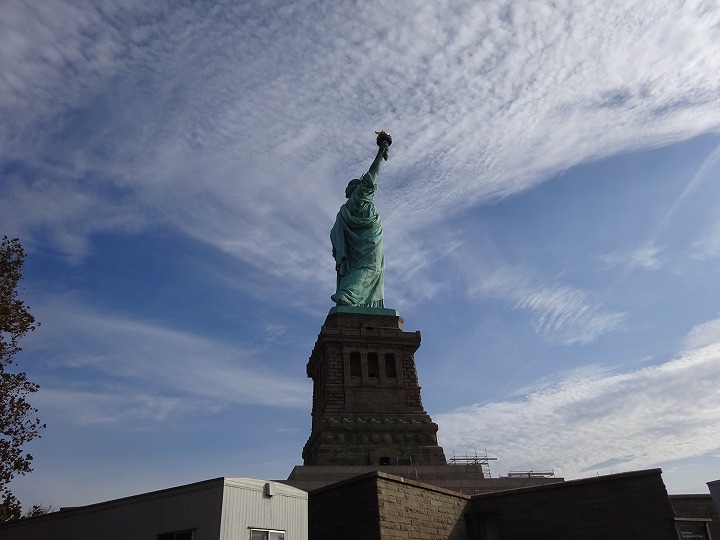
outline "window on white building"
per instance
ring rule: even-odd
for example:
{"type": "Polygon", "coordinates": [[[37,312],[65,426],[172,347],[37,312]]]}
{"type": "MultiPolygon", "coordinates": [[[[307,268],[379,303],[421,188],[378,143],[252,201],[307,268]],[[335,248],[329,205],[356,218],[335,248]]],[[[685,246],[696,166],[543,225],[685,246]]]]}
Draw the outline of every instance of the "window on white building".
{"type": "Polygon", "coordinates": [[[257,529],[250,529],[250,540],[285,540],[285,532],[279,530],[257,529]]]}

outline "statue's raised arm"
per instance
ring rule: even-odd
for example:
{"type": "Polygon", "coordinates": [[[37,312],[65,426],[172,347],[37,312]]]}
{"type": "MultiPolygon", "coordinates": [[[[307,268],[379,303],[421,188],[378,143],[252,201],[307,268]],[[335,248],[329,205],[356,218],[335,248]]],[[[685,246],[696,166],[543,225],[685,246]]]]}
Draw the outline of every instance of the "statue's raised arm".
{"type": "Polygon", "coordinates": [[[359,306],[380,308],[384,307],[384,285],[383,281],[384,261],[382,224],[374,205],[374,195],[377,188],[377,179],[382,161],[388,159],[388,149],[392,142],[390,135],[382,131],[377,133],[378,152],[368,171],[361,178],[351,180],[344,192],[348,200],[341,206],[330,234],[337,271],[337,289],[331,298],[338,306],[359,306]]]}

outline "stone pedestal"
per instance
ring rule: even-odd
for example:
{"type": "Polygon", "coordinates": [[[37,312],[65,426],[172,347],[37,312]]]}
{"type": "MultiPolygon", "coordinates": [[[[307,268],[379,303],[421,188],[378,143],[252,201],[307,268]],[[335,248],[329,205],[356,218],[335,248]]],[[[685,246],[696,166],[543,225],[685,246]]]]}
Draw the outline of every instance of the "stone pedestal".
{"type": "Polygon", "coordinates": [[[437,426],[423,409],[414,358],[414,354],[420,344],[420,332],[403,332],[403,320],[396,311],[388,309],[337,307],[330,310],[307,365],[307,374],[313,381],[312,431],[303,451],[304,466],[422,466],[445,465],[446,461],[442,448],[437,445],[437,426]]]}
{"type": "Polygon", "coordinates": [[[295,467],[285,483],[311,492],[369,472],[378,471],[469,495],[558,482],[563,478],[486,478],[479,462],[465,465],[447,464],[442,448],[437,445],[437,426],[423,409],[413,353],[420,347],[420,332],[404,332],[402,319],[397,311],[386,309],[338,307],[331,309],[321,330],[307,365],[307,374],[313,381],[312,431],[303,451],[304,465],[295,467]]]}

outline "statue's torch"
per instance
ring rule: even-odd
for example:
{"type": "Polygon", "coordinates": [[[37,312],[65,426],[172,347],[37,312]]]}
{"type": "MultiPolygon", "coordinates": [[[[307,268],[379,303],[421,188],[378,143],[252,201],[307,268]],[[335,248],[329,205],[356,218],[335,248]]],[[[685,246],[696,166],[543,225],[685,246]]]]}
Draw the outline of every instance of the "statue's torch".
{"type": "MultiPolygon", "coordinates": [[[[392,138],[390,134],[384,131],[378,131],[380,132],[375,132],[377,136],[376,140],[377,146],[381,147],[383,142],[387,142],[389,148],[392,143],[392,138]]],[[[383,155],[383,159],[386,160],[388,159],[387,148],[383,155]]]]}

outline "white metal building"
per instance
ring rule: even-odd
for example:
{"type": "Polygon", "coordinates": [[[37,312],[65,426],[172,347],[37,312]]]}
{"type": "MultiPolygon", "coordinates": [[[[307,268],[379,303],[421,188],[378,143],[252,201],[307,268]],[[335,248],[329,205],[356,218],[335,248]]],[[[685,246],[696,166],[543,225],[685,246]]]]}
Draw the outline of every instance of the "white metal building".
{"type": "Polygon", "coordinates": [[[165,540],[308,540],[308,492],[279,483],[247,478],[218,478],[197,483],[56,512],[37,517],[0,525],[0,540],[35,540],[49,538],[56,540],[126,540],[130,539],[165,540]]]}

